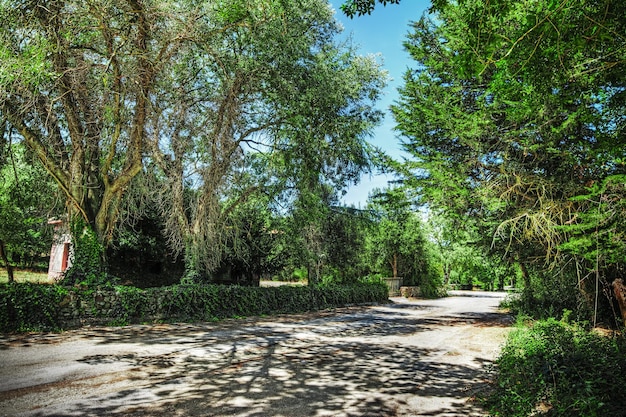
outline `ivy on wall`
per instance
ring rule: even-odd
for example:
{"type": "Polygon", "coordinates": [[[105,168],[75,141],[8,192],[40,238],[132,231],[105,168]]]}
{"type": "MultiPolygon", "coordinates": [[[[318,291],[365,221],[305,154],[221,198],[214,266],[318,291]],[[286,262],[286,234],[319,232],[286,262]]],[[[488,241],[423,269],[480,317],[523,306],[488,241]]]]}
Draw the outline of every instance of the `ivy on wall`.
{"type": "Polygon", "coordinates": [[[36,284],[0,284],[0,332],[12,332],[58,330],[78,327],[89,324],[108,325],[122,325],[134,323],[181,321],[210,321],[223,318],[313,311],[349,305],[387,302],[389,289],[382,283],[363,283],[346,286],[331,286],[305,287],[287,286],[266,288],[216,285],[182,285],[145,289],[123,286],[95,290],[36,284]]]}

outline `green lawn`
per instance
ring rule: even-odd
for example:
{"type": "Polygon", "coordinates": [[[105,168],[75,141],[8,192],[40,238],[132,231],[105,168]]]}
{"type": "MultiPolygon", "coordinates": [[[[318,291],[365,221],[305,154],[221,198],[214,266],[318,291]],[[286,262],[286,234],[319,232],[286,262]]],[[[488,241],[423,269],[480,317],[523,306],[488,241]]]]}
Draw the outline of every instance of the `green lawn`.
{"type": "MultiPolygon", "coordinates": [[[[48,279],[47,272],[37,272],[25,270],[14,270],[15,281],[20,282],[45,283],[51,283],[48,279]]],[[[0,283],[8,283],[8,275],[5,268],[0,268],[0,283]]]]}

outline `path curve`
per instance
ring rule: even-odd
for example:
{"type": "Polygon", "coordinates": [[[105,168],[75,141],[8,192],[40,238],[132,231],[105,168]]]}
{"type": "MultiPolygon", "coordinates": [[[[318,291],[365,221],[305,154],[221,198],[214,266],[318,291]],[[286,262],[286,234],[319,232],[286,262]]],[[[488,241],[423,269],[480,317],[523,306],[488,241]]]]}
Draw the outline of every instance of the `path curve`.
{"type": "Polygon", "coordinates": [[[215,323],[129,326],[120,328],[93,327],[56,334],[37,334],[0,337],[0,416],[255,416],[484,416],[484,412],[472,397],[485,386],[485,370],[496,357],[510,327],[512,319],[496,309],[504,294],[459,291],[446,298],[435,300],[410,300],[394,298],[394,304],[366,307],[355,307],[308,314],[232,320],[215,323]]]}

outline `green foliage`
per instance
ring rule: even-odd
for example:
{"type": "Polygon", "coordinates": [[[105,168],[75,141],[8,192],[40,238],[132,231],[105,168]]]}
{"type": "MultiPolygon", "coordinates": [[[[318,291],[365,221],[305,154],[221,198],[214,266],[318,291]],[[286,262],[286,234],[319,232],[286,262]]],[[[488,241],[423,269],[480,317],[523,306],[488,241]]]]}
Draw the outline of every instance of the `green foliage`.
{"type": "Polygon", "coordinates": [[[442,285],[442,278],[441,259],[438,251],[426,236],[425,226],[418,213],[413,211],[412,204],[405,189],[399,188],[390,188],[385,190],[378,190],[371,196],[368,207],[372,216],[371,225],[366,238],[366,245],[367,257],[371,264],[372,272],[403,278],[403,285],[412,286],[421,286],[423,295],[430,296],[437,296],[442,285]]]}
{"type": "Polygon", "coordinates": [[[600,279],[598,283],[601,291],[598,295],[598,306],[594,313],[596,274],[581,276],[575,271],[570,270],[576,268],[572,261],[571,265],[563,267],[557,274],[553,271],[545,271],[540,268],[530,268],[528,272],[530,276],[529,288],[524,287],[520,293],[512,294],[507,300],[507,307],[515,314],[519,314],[531,317],[535,319],[560,318],[564,311],[569,311],[574,320],[582,321],[589,320],[594,317],[597,322],[612,326],[616,325],[616,313],[619,314],[607,300],[611,300],[612,288],[604,286],[600,279]]]}
{"type": "Polygon", "coordinates": [[[228,226],[228,232],[226,236],[224,251],[218,270],[213,273],[212,282],[221,283],[227,282],[243,285],[258,285],[261,275],[269,276],[275,274],[283,269],[285,264],[284,247],[284,231],[280,230],[280,221],[270,209],[270,200],[267,195],[259,194],[253,194],[244,201],[236,205],[230,212],[226,222],[228,226]]]}
{"type": "Polygon", "coordinates": [[[523,291],[521,293],[510,296],[504,305],[514,314],[522,314],[537,319],[560,318],[563,311],[576,311],[575,315],[576,319],[585,319],[590,317],[590,313],[574,288],[534,288],[533,292],[523,291]]]}
{"type": "Polygon", "coordinates": [[[26,283],[11,283],[7,284],[0,284],[0,332],[19,332],[53,330],[59,330],[58,306],[69,291],[61,286],[26,283]]]}
{"type": "Polygon", "coordinates": [[[83,216],[106,249],[122,221],[137,217],[136,206],[124,206],[128,194],[152,200],[160,213],[169,247],[186,258],[190,275],[207,277],[220,266],[220,261],[258,264],[253,245],[238,245],[229,230],[232,210],[258,189],[279,188],[291,202],[297,197],[291,192],[304,183],[309,189],[321,184],[338,192],[370,167],[370,148],[365,140],[383,114],[374,107],[386,82],[386,75],[376,58],[359,56],[353,47],[336,39],[341,29],[327,0],[251,0],[172,2],[165,0],[132,3],[66,1],[42,6],[17,0],[0,2],[0,119],[26,144],[64,192],[72,217],[83,216]],[[137,178],[145,175],[155,182],[141,189],[137,178]],[[261,176],[256,173],[250,155],[259,155],[261,176]]]}
{"type": "Polygon", "coordinates": [[[133,208],[135,211],[134,216],[138,217],[127,224],[121,225],[116,231],[111,245],[106,252],[107,265],[109,274],[118,278],[121,282],[142,288],[169,285],[179,282],[184,272],[184,264],[181,258],[172,253],[164,242],[166,238],[163,233],[163,226],[153,206],[149,209],[143,208],[133,208]]]}
{"type": "Polygon", "coordinates": [[[163,130],[186,133],[172,135],[172,146],[163,146],[164,160],[176,160],[177,164],[159,164],[157,176],[170,178],[166,185],[176,187],[183,185],[191,166],[199,179],[189,186],[193,198],[183,202],[184,191],[175,189],[163,199],[165,203],[164,216],[172,246],[179,250],[183,246],[192,269],[207,277],[220,268],[233,267],[248,274],[271,265],[263,261],[266,243],[258,226],[265,221],[236,211],[238,204],[251,205],[256,198],[269,200],[268,208],[280,199],[287,204],[278,208],[282,213],[292,209],[295,201],[304,202],[306,215],[296,232],[309,233],[306,237],[293,235],[294,247],[290,255],[301,257],[299,264],[317,271],[319,255],[316,238],[320,233],[323,216],[316,205],[307,203],[329,190],[335,193],[358,179],[371,163],[366,139],[372,127],[381,120],[381,112],[373,108],[385,83],[386,76],[375,58],[358,56],[355,49],[334,40],[340,29],[327,2],[316,0],[303,2],[273,0],[269,1],[207,2],[208,16],[196,19],[201,35],[185,61],[175,63],[173,76],[177,85],[190,87],[159,91],[163,115],[159,120],[163,130]],[[179,108],[181,103],[195,103],[179,113],[166,110],[179,108]],[[253,241],[241,233],[248,220],[253,241]]]}
{"type": "Polygon", "coordinates": [[[363,256],[366,249],[367,234],[371,227],[371,221],[367,212],[350,207],[342,206],[332,206],[323,223],[323,235],[326,242],[326,254],[325,258],[326,266],[325,274],[332,274],[334,284],[349,284],[357,282],[367,271],[363,256]]]}
{"type": "Polygon", "coordinates": [[[364,282],[350,285],[302,286],[256,287],[192,284],[183,284],[167,287],[142,289],[121,286],[93,289],[69,289],[58,285],[13,284],[0,285],[0,332],[11,332],[53,330],[61,329],[66,321],[58,313],[72,303],[72,308],[82,314],[79,318],[82,322],[115,325],[154,321],[208,321],[222,318],[267,315],[281,313],[297,313],[364,303],[382,303],[387,301],[387,288],[381,282],[364,282]]]}
{"type": "MultiPolygon", "coordinates": [[[[593,269],[607,283],[623,273],[624,179],[626,168],[623,155],[626,144],[624,113],[626,51],[623,38],[626,22],[624,3],[610,0],[557,2],[489,0],[470,0],[461,2],[441,1],[433,2],[432,14],[417,21],[404,46],[415,61],[414,68],[406,72],[400,100],[392,109],[405,150],[413,156],[400,168],[406,184],[414,188],[424,204],[458,222],[458,226],[475,228],[482,240],[475,239],[485,250],[521,267],[533,266],[531,274],[521,274],[528,290],[532,291],[532,273],[539,273],[540,279],[561,274],[560,270],[567,269],[569,282],[581,280],[593,269]]],[[[571,285],[569,291],[585,291],[584,286],[571,285]]]]}
{"type": "MultiPolygon", "coordinates": [[[[35,267],[40,255],[49,251],[51,243],[51,228],[46,225],[47,217],[54,212],[58,190],[22,143],[13,144],[5,143],[0,137],[0,155],[5,154],[5,163],[0,162],[0,240],[5,243],[9,258],[14,265],[29,268],[35,267]]],[[[9,130],[5,135],[11,135],[9,130]]]]}
{"type": "Polygon", "coordinates": [[[307,278],[307,272],[305,268],[295,268],[293,271],[292,276],[295,280],[300,281],[305,281],[307,278]]]}
{"type": "Polygon", "coordinates": [[[132,320],[142,316],[142,312],[144,312],[149,303],[148,297],[149,293],[138,288],[125,286],[115,286],[115,291],[118,301],[118,303],[113,310],[112,315],[115,319],[118,325],[130,323],[132,320]]]}
{"type": "MultiPolygon", "coordinates": [[[[351,18],[355,16],[361,16],[367,14],[371,14],[374,9],[376,5],[376,0],[346,0],[340,7],[343,13],[347,16],[351,18]]],[[[388,4],[399,4],[401,0],[378,0],[378,2],[384,6],[388,4]]]]}
{"type": "MultiPolygon", "coordinates": [[[[626,177],[622,175],[612,175],[607,177],[599,183],[594,184],[588,191],[570,199],[580,203],[580,210],[577,215],[576,221],[560,226],[559,229],[568,234],[568,239],[559,247],[564,251],[577,255],[592,264],[599,262],[605,267],[621,265],[623,254],[626,250],[626,238],[622,227],[626,222],[626,207],[623,196],[626,195],[626,177]]],[[[615,273],[609,278],[616,278],[615,273]]]]}
{"type": "Polygon", "coordinates": [[[81,219],[77,219],[72,222],[71,229],[72,240],[73,246],[72,265],[65,273],[61,281],[62,285],[72,285],[79,284],[93,287],[101,285],[107,286],[114,284],[115,278],[107,276],[104,263],[104,247],[93,229],[89,226],[81,219]]]}
{"type": "Polygon", "coordinates": [[[276,226],[280,233],[282,249],[281,254],[285,269],[280,275],[288,280],[300,274],[298,270],[302,267],[310,285],[315,285],[323,281],[332,281],[339,284],[349,284],[354,283],[368,272],[367,262],[364,258],[366,239],[371,223],[368,212],[339,204],[336,190],[328,184],[317,184],[309,188],[302,186],[295,201],[291,203],[292,210],[282,217],[282,222],[276,226]]]}
{"type": "Polygon", "coordinates": [[[626,384],[626,342],[623,338],[613,339],[585,329],[578,325],[549,319],[533,323],[530,327],[520,326],[511,333],[496,363],[494,388],[486,402],[494,415],[506,417],[521,417],[541,414],[540,410],[547,415],[568,417],[575,416],[626,416],[626,398],[623,394],[623,388],[626,384]]]}

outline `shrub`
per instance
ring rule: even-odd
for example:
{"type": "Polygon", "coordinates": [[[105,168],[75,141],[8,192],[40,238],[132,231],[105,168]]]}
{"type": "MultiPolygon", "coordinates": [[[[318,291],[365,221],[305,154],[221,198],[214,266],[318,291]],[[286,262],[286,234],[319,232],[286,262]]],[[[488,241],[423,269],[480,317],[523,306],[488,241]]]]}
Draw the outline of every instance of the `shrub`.
{"type": "Polygon", "coordinates": [[[565,290],[560,288],[554,288],[552,289],[543,289],[540,291],[531,292],[525,289],[520,293],[512,294],[505,300],[503,307],[509,308],[512,314],[519,315],[526,315],[538,320],[552,317],[560,319],[564,311],[571,311],[573,319],[583,321],[592,316],[580,292],[573,288],[565,290]]]}
{"type": "Polygon", "coordinates": [[[122,286],[99,288],[95,290],[36,284],[7,284],[0,286],[0,332],[19,332],[33,330],[57,330],[61,328],[75,326],[79,323],[94,324],[123,324],[158,320],[173,321],[205,321],[220,318],[262,315],[278,313],[296,313],[363,303],[382,302],[387,301],[387,289],[382,283],[363,283],[347,286],[332,285],[315,287],[293,286],[271,287],[267,288],[200,284],[183,284],[167,287],[140,289],[133,287],[122,286]],[[72,309],[68,315],[67,308],[72,309]]]}
{"type": "Polygon", "coordinates": [[[11,283],[9,284],[0,284],[0,331],[7,332],[19,332],[47,330],[51,329],[55,330],[59,328],[57,313],[59,304],[68,292],[64,287],[29,283],[11,283]]]}
{"type": "Polygon", "coordinates": [[[587,330],[582,326],[552,319],[537,322],[528,327],[519,327],[511,333],[504,348],[496,362],[495,387],[485,402],[495,415],[511,417],[536,415],[543,412],[551,416],[626,416],[626,397],[623,392],[626,381],[626,344],[623,338],[609,338],[587,330]]]}

